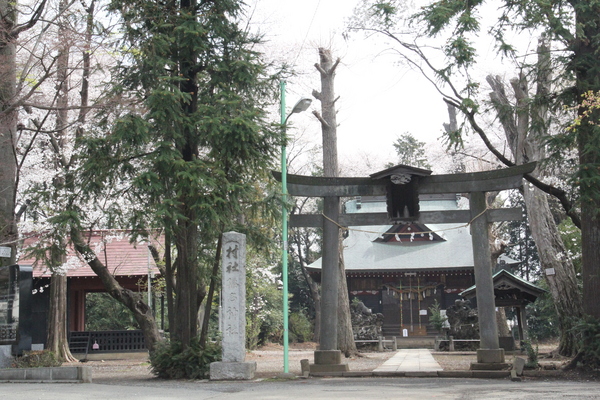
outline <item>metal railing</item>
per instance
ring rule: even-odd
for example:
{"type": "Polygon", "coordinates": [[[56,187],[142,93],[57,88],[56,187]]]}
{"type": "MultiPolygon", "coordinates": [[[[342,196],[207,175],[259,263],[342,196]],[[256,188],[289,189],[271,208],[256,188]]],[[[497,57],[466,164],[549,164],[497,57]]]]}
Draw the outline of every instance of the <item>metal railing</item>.
{"type": "Polygon", "coordinates": [[[125,330],[123,331],[93,331],[71,332],[69,340],[70,348],[72,353],[83,353],[81,352],[94,353],[125,352],[132,352],[147,351],[142,330],[125,330]],[[90,339],[86,348],[78,345],[83,338],[90,339]]]}

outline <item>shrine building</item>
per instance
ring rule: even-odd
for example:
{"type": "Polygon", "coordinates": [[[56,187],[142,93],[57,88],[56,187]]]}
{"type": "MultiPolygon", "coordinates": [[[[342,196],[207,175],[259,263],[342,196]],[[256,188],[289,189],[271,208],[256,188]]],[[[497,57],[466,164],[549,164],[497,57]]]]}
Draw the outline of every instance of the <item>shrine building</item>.
{"type": "MultiPolygon", "coordinates": [[[[375,313],[382,313],[384,317],[383,336],[423,336],[436,334],[429,324],[430,310],[436,299],[442,310],[454,304],[460,293],[475,284],[473,253],[470,229],[465,223],[425,224],[417,222],[407,222],[384,226],[370,226],[350,227],[343,242],[343,254],[350,300],[357,298],[375,313]]],[[[468,199],[456,194],[428,194],[419,196],[420,211],[447,211],[468,209],[468,199]]],[[[386,212],[386,198],[382,196],[358,197],[344,203],[346,214],[386,212]]],[[[320,279],[321,258],[307,267],[316,279],[320,279]]],[[[505,263],[509,259],[502,257],[505,263]]]]}

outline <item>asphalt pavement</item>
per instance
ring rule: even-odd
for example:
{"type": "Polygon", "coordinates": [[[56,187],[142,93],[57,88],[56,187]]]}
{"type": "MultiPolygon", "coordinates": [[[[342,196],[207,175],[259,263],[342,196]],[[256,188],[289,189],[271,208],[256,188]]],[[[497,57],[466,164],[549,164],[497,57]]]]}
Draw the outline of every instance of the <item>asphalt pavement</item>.
{"type": "Polygon", "coordinates": [[[209,399],[229,400],[280,399],[328,399],[360,400],[375,399],[418,399],[461,399],[510,400],[515,399],[540,400],[569,399],[600,399],[600,382],[576,382],[552,380],[528,380],[521,382],[512,382],[507,379],[400,378],[310,378],[285,381],[220,382],[200,381],[168,381],[158,380],[133,381],[126,384],[64,384],[8,383],[0,384],[0,398],[14,400],[104,400],[139,399],[153,400],[184,399],[204,400],[209,399]]]}

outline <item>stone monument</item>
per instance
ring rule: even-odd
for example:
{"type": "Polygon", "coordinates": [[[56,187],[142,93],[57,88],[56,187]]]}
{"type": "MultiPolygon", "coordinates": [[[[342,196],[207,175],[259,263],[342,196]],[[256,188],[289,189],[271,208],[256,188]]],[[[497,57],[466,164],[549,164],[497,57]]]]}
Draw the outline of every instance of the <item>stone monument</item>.
{"type": "Polygon", "coordinates": [[[245,346],[245,328],[246,324],[245,311],[246,295],[245,291],[246,275],[245,271],[246,265],[246,238],[244,234],[233,232],[223,233],[222,252],[222,295],[223,315],[222,348],[222,361],[211,363],[210,368],[210,380],[242,380],[253,379],[256,369],[256,362],[245,362],[246,351],[245,346]]]}

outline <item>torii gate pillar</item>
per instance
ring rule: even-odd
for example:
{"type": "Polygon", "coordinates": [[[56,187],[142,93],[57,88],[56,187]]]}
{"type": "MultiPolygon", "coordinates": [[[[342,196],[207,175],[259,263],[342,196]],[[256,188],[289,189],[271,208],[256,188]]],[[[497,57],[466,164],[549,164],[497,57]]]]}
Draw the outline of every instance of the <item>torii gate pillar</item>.
{"type": "Polygon", "coordinates": [[[477,287],[477,304],[480,334],[480,347],[477,351],[477,363],[471,365],[471,369],[502,369],[505,365],[504,349],[499,347],[498,331],[496,318],[493,278],[491,260],[487,211],[485,192],[470,192],[471,232],[473,246],[475,279],[477,287]]]}

